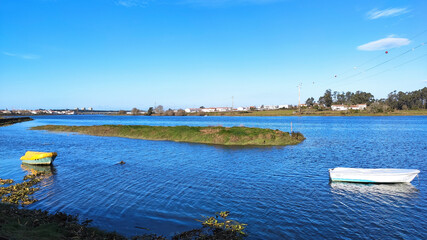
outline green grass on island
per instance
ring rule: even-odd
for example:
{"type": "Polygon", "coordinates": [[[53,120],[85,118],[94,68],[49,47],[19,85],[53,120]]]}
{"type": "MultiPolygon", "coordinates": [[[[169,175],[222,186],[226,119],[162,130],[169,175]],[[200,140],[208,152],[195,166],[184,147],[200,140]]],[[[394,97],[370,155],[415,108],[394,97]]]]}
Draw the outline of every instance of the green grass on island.
{"type": "Polygon", "coordinates": [[[301,142],[306,138],[300,133],[290,133],[277,130],[257,128],[239,127],[224,127],[220,126],[210,127],[171,126],[160,126],[128,125],[111,125],[89,126],[75,126],[53,125],[45,125],[30,128],[33,130],[45,130],[57,132],[72,132],[97,136],[106,136],[132,138],[150,140],[166,140],[180,142],[241,146],[249,145],[258,146],[277,146],[294,145],[301,142]]]}

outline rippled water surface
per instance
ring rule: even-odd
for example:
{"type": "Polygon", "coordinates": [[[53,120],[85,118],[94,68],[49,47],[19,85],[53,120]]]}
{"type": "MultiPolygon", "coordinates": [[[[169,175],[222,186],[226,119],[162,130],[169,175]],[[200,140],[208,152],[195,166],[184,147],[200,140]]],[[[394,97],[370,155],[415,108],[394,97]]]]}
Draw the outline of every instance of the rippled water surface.
{"type": "Polygon", "coordinates": [[[200,226],[194,219],[224,210],[231,211],[231,218],[248,224],[249,239],[269,239],[292,238],[317,239],[321,238],[336,239],[427,239],[427,117],[195,117],[39,116],[33,121],[0,128],[0,178],[12,178],[19,181],[30,170],[28,166],[22,166],[19,159],[27,150],[59,152],[54,165],[45,169],[52,172],[52,176],[42,183],[42,189],[34,195],[40,201],[28,207],[79,215],[83,218],[93,219],[94,226],[128,235],[153,232],[167,236],[200,226]],[[213,125],[262,127],[289,131],[291,121],[295,129],[303,133],[307,139],[297,146],[277,147],[228,147],[160,141],[150,141],[111,137],[101,137],[27,130],[32,126],[50,124],[81,125],[120,124],[209,126],[213,125]],[[420,177],[409,184],[376,185],[339,183],[329,183],[328,169],[339,166],[369,168],[412,168],[421,170],[420,177]],[[126,165],[117,165],[122,159],[126,165]]]}

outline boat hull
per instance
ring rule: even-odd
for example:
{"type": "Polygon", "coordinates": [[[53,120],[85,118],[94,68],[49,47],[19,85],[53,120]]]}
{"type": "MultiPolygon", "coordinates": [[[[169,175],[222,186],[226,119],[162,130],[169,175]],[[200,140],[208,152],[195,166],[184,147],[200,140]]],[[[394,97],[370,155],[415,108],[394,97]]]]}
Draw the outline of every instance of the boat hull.
{"type": "Polygon", "coordinates": [[[329,168],[330,180],[336,182],[343,182],[366,183],[408,183],[412,181],[420,172],[419,170],[411,169],[372,169],[350,168],[335,168],[330,170],[329,168]]]}
{"type": "Polygon", "coordinates": [[[22,160],[21,159],[22,163],[34,165],[48,165],[52,164],[53,160],[54,162],[54,157],[44,157],[46,158],[42,158],[33,160],[22,160]]]}
{"type": "Polygon", "coordinates": [[[22,163],[34,165],[49,165],[53,162],[57,155],[57,153],[55,152],[41,152],[27,151],[24,156],[23,156],[20,158],[22,162],[22,163]]]}

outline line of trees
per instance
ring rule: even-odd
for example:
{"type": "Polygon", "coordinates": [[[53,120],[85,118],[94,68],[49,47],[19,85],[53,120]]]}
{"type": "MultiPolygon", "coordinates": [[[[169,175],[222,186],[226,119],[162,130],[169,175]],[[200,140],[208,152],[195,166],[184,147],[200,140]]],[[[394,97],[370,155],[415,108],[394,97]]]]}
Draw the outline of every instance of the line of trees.
{"type": "MultiPolygon", "coordinates": [[[[318,105],[329,107],[334,104],[345,105],[366,104],[377,110],[372,110],[378,112],[390,110],[405,110],[410,109],[414,110],[419,109],[427,109],[427,87],[422,88],[422,89],[410,92],[394,91],[388,94],[388,97],[384,99],[375,99],[373,94],[366,92],[361,91],[351,92],[340,92],[334,91],[333,93],[331,89],[326,90],[323,96],[319,97],[318,101],[318,105]]],[[[307,106],[312,106],[316,103],[313,97],[309,97],[306,102],[307,106]]]]}
{"type": "MultiPolygon", "coordinates": [[[[167,116],[185,116],[186,114],[185,110],[181,109],[179,109],[175,111],[169,108],[169,109],[165,111],[163,106],[161,105],[159,105],[154,108],[155,107],[149,107],[149,108],[145,114],[145,112],[143,113],[140,109],[136,108],[132,108],[132,109],[130,112],[131,115],[146,115],[150,116],[154,114],[156,115],[167,116]]],[[[124,110],[121,110],[116,114],[121,115],[126,115],[129,113],[128,112],[124,110]]]]}
{"type": "MultiPolygon", "coordinates": [[[[173,110],[169,108],[169,109],[165,111],[163,106],[162,105],[158,105],[156,108],[150,107],[147,111],[146,115],[150,116],[154,114],[168,116],[185,116],[186,114],[184,110],[183,109],[179,109],[176,111],[173,110]]],[[[131,110],[131,114],[134,115],[140,115],[141,113],[140,109],[134,108],[131,110]]],[[[121,114],[126,114],[125,110],[124,113],[121,114]]]]}
{"type": "MultiPolygon", "coordinates": [[[[338,92],[336,91],[332,92],[331,89],[327,89],[329,90],[326,90],[323,96],[319,97],[318,103],[327,107],[329,107],[334,104],[340,104],[349,105],[362,104],[366,103],[369,104],[374,102],[375,100],[374,96],[370,93],[361,91],[357,91],[354,93],[349,91],[347,92],[338,92]]],[[[314,103],[314,98],[310,98],[306,101],[308,101],[307,105],[313,105],[314,103]]]]}
{"type": "Polygon", "coordinates": [[[399,92],[394,91],[389,94],[388,95],[387,99],[382,99],[380,100],[391,107],[391,108],[396,109],[402,110],[411,109],[426,109],[427,107],[427,86],[422,89],[410,92],[403,92],[399,91],[399,92]]]}

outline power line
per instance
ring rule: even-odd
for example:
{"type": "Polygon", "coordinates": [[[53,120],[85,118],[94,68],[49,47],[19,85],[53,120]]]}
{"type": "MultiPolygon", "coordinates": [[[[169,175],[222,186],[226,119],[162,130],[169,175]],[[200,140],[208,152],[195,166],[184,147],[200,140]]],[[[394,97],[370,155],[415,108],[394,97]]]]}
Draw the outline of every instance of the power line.
{"type": "MultiPolygon", "coordinates": [[[[415,49],[419,48],[426,45],[427,42],[422,42],[422,43],[413,48],[409,49],[406,51],[392,58],[377,64],[363,71],[361,71],[355,74],[339,80],[341,82],[356,77],[369,71],[387,63],[398,58],[399,58],[408,53],[415,51],[415,49]]],[[[329,83],[329,85],[332,85],[334,83],[329,83]]]]}
{"type": "MultiPolygon", "coordinates": [[[[412,50],[412,51],[421,46],[425,44],[425,42],[414,48],[413,48],[404,53],[400,54],[400,55],[381,63],[374,66],[364,71],[359,71],[359,72],[355,74],[340,80],[341,81],[345,80],[358,76],[363,73],[370,70],[382,65],[394,59],[403,55],[412,50]]],[[[358,70],[360,67],[377,59],[384,55],[384,53],[382,53],[358,65],[339,74],[336,74],[332,77],[328,79],[333,79],[341,76],[353,70],[358,70]]],[[[422,35],[427,32],[427,29],[424,30],[410,37],[408,38],[412,40],[422,35]]],[[[390,52],[388,51],[386,51],[386,54],[390,52]]]]}
{"type": "MultiPolygon", "coordinates": [[[[358,69],[362,66],[363,66],[368,63],[373,61],[384,55],[384,53],[381,53],[376,56],[356,66],[341,73],[333,75],[333,76],[328,79],[334,79],[338,77],[345,76],[345,74],[349,73],[350,72],[358,69]]],[[[360,74],[360,71],[359,73],[354,76],[356,76],[360,74]]]]}
{"type": "Polygon", "coordinates": [[[298,106],[300,109],[300,92],[302,84],[303,83],[299,83],[297,87],[298,87],[298,106]]]}
{"type": "Polygon", "coordinates": [[[425,30],[419,33],[414,35],[415,36],[410,37],[409,39],[413,40],[414,39],[427,32],[427,29],[425,29],[425,30]]]}
{"type": "MultiPolygon", "coordinates": [[[[382,71],[372,75],[366,77],[358,80],[352,82],[359,82],[376,76],[384,73],[390,71],[395,70],[395,69],[407,64],[415,61],[427,56],[427,53],[412,59],[403,63],[399,64],[395,66],[382,71]]],[[[346,84],[340,84],[342,85],[336,85],[338,86],[342,86],[346,84]]]]}
{"type": "Polygon", "coordinates": [[[414,48],[408,50],[402,53],[395,57],[378,64],[366,70],[365,71],[365,72],[375,68],[384,64],[391,61],[408,53],[413,51],[418,48],[425,45],[425,43],[427,43],[427,42],[422,42],[424,43],[422,43],[414,48]]]}

